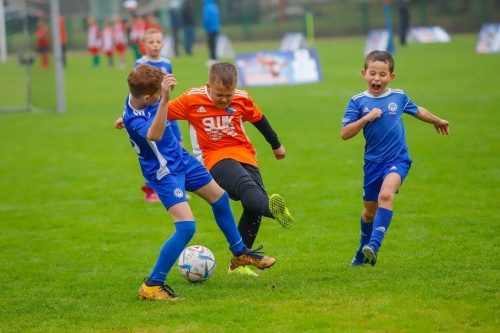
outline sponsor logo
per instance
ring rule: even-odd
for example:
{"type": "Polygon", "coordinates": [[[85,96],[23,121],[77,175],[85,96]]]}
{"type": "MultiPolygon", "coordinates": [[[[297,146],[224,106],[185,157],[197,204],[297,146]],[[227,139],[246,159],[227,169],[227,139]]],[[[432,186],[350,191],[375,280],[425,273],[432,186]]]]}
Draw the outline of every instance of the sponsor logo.
{"type": "Polygon", "coordinates": [[[205,130],[207,134],[211,140],[215,141],[228,136],[236,138],[237,134],[235,130],[235,126],[232,122],[234,116],[217,116],[215,117],[211,117],[203,118],[202,121],[205,130]]]}
{"type": "Polygon", "coordinates": [[[396,171],[397,169],[397,167],[396,166],[392,166],[390,169],[390,171],[396,171]]]}
{"type": "Polygon", "coordinates": [[[375,228],[375,230],[381,232],[385,234],[386,232],[386,228],[384,227],[379,227],[375,228]]]}
{"type": "Polygon", "coordinates": [[[203,113],[207,112],[203,106],[200,106],[197,111],[199,113],[203,113]]]}
{"type": "Polygon", "coordinates": [[[366,106],[363,111],[364,114],[371,112],[370,111],[366,106]]]}

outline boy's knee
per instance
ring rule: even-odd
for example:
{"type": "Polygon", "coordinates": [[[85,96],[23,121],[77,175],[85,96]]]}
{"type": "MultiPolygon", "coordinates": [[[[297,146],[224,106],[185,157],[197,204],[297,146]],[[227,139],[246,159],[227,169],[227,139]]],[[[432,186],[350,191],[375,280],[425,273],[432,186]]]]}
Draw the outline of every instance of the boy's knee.
{"type": "Polygon", "coordinates": [[[390,190],[382,190],[379,194],[378,199],[379,203],[382,202],[392,202],[394,197],[394,193],[390,190]]]}

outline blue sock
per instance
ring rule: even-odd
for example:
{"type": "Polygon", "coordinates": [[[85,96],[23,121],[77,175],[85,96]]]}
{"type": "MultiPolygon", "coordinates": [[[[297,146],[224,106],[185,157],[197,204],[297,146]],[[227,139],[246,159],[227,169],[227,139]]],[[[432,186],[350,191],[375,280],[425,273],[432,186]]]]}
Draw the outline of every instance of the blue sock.
{"type": "Polygon", "coordinates": [[[373,222],[369,223],[365,223],[361,218],[360,220],[360,246],[356,254],[356,259],[357,257],[358,261],[363,261],[364,257],[362,250],[363,246],[367,245],[370,241],[372,233],[374,223],[373,222]]]}
{"type": "Polygon", "coordinates": [[[383,208],[379,207],[375,216],[375,219],[373,223],[373,230],[371,238],[369,244],[377,253],[381,245],[384,237],[388,229],[392,219],[393,211],[383,208]]]}
{"type": "Polygon", "coordinates": [[[229,245],[230,249],[235,255],[243,253],[248,252],[243,242],[240,234],[239,234],[233,214],[230,208],[229,197],[226,191],[218,200],[211,204],[215,220],[218,226],[223,233],[226,238],[229,245]]]}
{"type": "Polygon", "coordinates": [[[164,244],[161,249],[156,263],[146,283],[149,286],[158,285],[162,285],[166,279],[169,272],[181,253],[192,238],[196,229],[196,225],[195,221],[181,221],[174,223],[176,229],[174,233],[164,244]]]}

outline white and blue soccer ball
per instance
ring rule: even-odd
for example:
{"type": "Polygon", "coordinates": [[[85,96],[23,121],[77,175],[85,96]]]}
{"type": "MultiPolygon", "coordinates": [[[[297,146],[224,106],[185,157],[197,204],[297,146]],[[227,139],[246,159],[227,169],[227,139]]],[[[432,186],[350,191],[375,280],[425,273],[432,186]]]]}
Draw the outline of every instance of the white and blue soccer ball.
{"type": "Polygon", "coordinates": [[[178,259],[178,267],[182,276],[189,281],[194,282],[201,282],[209,279],[214,273],[216,266],[216,261],[212,252],[207,248],[201,245],[193,245],[184,249],[178,259]]]}

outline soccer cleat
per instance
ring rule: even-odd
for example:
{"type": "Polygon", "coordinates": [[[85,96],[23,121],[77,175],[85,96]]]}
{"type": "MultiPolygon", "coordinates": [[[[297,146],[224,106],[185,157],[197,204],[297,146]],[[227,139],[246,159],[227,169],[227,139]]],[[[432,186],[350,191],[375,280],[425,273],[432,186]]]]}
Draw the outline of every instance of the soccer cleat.
{"type": "Polygon", "coordinates": [[[369,264],[373,266],[376,264],[377,258],[377,253],[371,246],[367,245],[365,245],[362,250],[364,257],[364,262],[365,264],[369,264]]]}
{"type": "Polygon", "coordinates": [[[258,250],[262,249],[262,246],[253,251],[248,249],[248,252],[237,256],[232,253],[231,262],[234,266],[238,267],[242,266],[251,265],[257,268],[262,269],[268,268],[274,265],[276,260],[274,258],[267,256],[263,256],[259,254],[263,252],[258,252],[258,250]]]}
{"type": "Polygon", "coordinates": [[[362,266],[365,264],[364,259],[362,260],[360,260],[355,256],[352,260],[350,265],[351,267],[362,266]]]}
{"type": "Polygon", "coordinates": [[[269,198],[269,208],[273,216],[285,229],[290,227],[294,224],[294,220],[285,204],[284,199],[278,194],[272,194],[269,198]]]}
{"type": "Polygon", "coordinates": [[[140,288],[138,292],[140,298],[147,300],[155,300],[176,301],[181,299],[173,290],[172,288],[167,285],[157,286],[147,286],[144,282],[140,288]]]}
{"type": "Polygon", "coordinates": [[[156,193],[152,193],[150,194],[146,194],[145,199],[146,202],[159,202],[161,201],[157,195],[156,193]]]}
{"type": "Polygon", "coordinates": [[[352,267],[361,266],[365,264],[365,259],[363,254],[361,250],[358,249],[358,250],[352,260],[350,266],[352,267]]]}
{"type": "Polygon", "coordinates": [[[143,185],[141,189],[145,192],[145,201],[148,202],[161,202],[161,201],[158,196],[154,191],[153,189],[143,185]]]}
{"type": "Polygon", "coordinates": [[[235,266],[232,264],[229,265],[228,274],[231,275],[243,275],[257,277],[260,275],[258,274],[252,270],[249,266],[238,266],[240,267],[235,266]]]}

